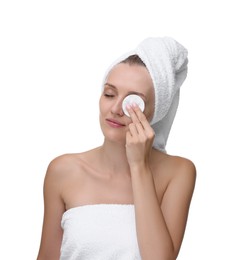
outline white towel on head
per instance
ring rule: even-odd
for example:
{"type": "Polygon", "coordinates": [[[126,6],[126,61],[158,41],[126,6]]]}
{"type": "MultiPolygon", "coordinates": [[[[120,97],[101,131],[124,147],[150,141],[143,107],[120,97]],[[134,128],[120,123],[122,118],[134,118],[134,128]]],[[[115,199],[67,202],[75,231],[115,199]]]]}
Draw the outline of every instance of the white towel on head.
{"type": "Polygon", "coordinates": [[[165,148],[170,130],[176,113],[179,101],[179,91],[180,87],[187,76],[188,52],[182,45],[172,38],[168,37],[150,37],[141,42],[136,49],[123,55],[112,64],[105,75],[105,79],[110,70],[116,65],[128,57],[135,54],[139,56],[146,66],[152,79],[155,91],[155,109],[153,117],[150,123],[155,132],[155,138],[153,146],[161,151],[166,152],[165,148]]]}

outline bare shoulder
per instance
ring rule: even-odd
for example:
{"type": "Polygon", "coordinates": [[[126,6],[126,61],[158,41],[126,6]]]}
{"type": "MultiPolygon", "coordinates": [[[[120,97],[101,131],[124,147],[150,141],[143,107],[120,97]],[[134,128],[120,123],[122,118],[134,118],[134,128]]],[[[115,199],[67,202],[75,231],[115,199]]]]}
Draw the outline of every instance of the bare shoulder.
{"type": "Polygon", "coordinates": [[[175,193],[178,197],[185,199],[183,198],[186,198],[188,202],[187,204],[190,203],[195,186],[196,178],[196,168],[193,162],[189,159],[183,157],[175,156],[171,156],[169,155],[167,159],[167,167],[169,167],[169,171],[171,172],[170,181],[168,186],[167,193],[171,195],[172,197],[175,193]]]}
{"type": "Polygon", "coordinates": [[[67,172],[71,172],[75,167],[75,169],[78,167],[82,167],[83,162],[82,157],[83,159],[85,153],[75,153],[71,154],[64,154],[54,158],[49,164],[47,174],[56,176],[57,177],[63,177],[67,172]]]}
{"type": "Polygon", "coordinates": [[[154,150],[153,157],[154,157],[153,160],[154,161],[156,165],[158,165],[161,170],[166,170],[166,172],[170,172],[174,177],[177,175],[188,174],[194,176],[196,175],[196,169],[195,165],[191,160],[184,157],[171,155],[160,152],[161,151],[154,150]]]}
{"type": "Polygon", "coordinates": [[[166,164],[176,170],[174,171],[177,175],[181,174],[185,174],[196,175],[196,168],[194,163],[189,159],[183,157],[170,155],[167,155],[165,161],[166,159],[166,164]]]}
{"type": "Polygon", "coordinates": [[[44,182],[45,182],[45,186],[48,185],[51,187],[51,185],[61,192],[63,188],[64,183],[71,177],[72,173],[76,172],[80,172],[77,170],[80,165],[78,161],[79,156],[76,154],[64,154],[54,158],[49,164],[46,172],[44,182]]]}
{"type": "Polygon", "coordinates": [[[63,171],[69,167],[69,165],[74,163],[77,157],[77,155],[75,154],[64,154],[57,157],[56,157],[49,163],[48,168],[51,172],[56,172],[58,173],[63,171]]]}
{"type": "Polygon", "coordinates": [[[173,185],[182,188],[182,186],[186,186],[185,187],[192,192],[193,188],[194,189],[196,177],[196,168],[194,163],[189,159],[180,156],[176,156],[162,153],[163,152],[155,151],[154,155],[155,159],[155,173],[159,176],[156,176],[157,179],[162,180],[166,187],[173,185]]]}
{"type": "Polygon", "coordinates": [[[195,183],[196,175],[196,168],[194,163],[189,159],[183,157],[177,156],[170,156],[169,154],[168,161],[168,165],[174,169],[174,174],[172,177],[173,180],[181,180],[183,184],[185,181],[186,183],[186,185],[188,181],[190,184],[194,184],[195,183]]]}
{"type": "Polygon", "coordinates": [[[67,181],[73,181],[71,180],[83,177],[82,178],[88,173],[88,167],[91,163],[93,161],[93,157],[95,157],[95,149],[91,150],[85,152],[77,153],[64,154],[56,157],[49,163],[46,174],[45,179],[46,180],[50,180],[53,182],[59,182],[63,183],[67,181]]]}

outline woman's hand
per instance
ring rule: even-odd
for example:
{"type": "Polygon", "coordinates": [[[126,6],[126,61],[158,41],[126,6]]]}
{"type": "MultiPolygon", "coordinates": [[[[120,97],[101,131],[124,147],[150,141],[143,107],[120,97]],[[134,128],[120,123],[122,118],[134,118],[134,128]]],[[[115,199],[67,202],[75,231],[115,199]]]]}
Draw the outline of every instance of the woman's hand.
{"type": "Polygon", "coordinates": [[[126,152],[128,160],[130,167],[132,166],[139,165],[148,165],[150,154],[152,147],[153,141],[155,136],[154,132],[152,128],[147,120],[146,116],[143,114],[139,107],[136,104],[132,106],[128,106],[127,109],[132,120],[132,124],[131,122],[128,127],[129,127],[128,131],[126,135],[126,152]]]}

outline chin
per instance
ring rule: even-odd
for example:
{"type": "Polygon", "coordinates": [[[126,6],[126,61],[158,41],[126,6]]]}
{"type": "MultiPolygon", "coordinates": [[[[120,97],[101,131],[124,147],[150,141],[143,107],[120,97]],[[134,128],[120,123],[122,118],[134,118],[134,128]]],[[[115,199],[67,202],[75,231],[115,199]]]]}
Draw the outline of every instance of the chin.
{"type": "Polygon", "coordinates": [[[112,128],[108,126],[104,121],[104,123],[100,121],[100,125],[101,129],[106,141],[113,142],[124,145],[126,144],[126,129],[112,128]]]}
{"type": "Polygon", "coordinates": [[[115,131],[110,129],[106,130],[107,129],[103,130],[102,128],[102,132],[104,136],[106,141],[115,142],[119,144],[125,145],[126,141],[126,136],[125,132],[121,132],[121,133],[116,131],[115,129],[115,131]]]}

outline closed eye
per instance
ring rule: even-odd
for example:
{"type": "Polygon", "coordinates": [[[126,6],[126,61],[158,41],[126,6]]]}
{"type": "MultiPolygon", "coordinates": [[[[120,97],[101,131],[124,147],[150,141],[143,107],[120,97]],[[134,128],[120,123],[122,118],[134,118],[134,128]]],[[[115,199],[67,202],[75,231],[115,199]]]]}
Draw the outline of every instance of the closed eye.
{"type": "Polygon", "coordinates": [[[111,94],[106,94],[105,92],[104,96],[107,98],[113,98],[115,96],[111,94]]]}

